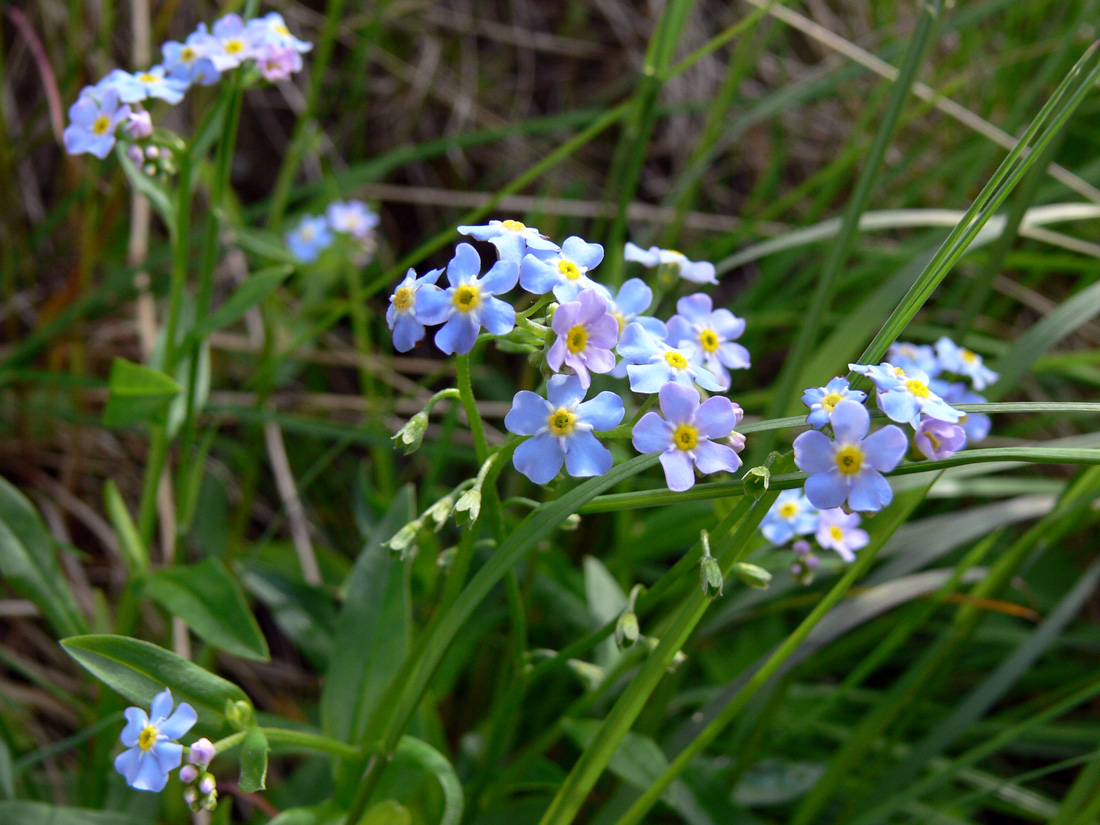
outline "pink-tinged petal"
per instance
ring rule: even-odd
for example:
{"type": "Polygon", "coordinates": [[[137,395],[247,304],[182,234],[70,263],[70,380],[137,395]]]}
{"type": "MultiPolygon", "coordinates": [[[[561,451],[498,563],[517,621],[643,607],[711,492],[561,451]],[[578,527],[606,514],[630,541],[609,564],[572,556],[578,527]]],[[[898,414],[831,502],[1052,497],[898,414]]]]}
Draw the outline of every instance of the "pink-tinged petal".
{"type": "Polygon", "coordinates": [[[136,707],[131,707],[124,710],[124,715],[127,720],[127,724],[121,732],[120,737],[123,745],[129,748],[137,746],[138,741],[140,734],[149,723],[149,719],[144,710],[136,707]]]}
{"type": "Polygon", "coordinates": [[[867,432],[870,420],[869,414],[865,407],[857,402],[845,399],[837,403],[830,417],[837,443],[858,443],[867,432]]]}
{"type": "Polygon", "coordinates": [[[614,316],[607,313],[588,325],[588,346],[603,349],[609,350],[615,347],[618,340],[618,323],[614,316]]]}
{"type": "Polygon", "coordinates": [[[565,442],[565,462],[568,475],[575,477],[588,477],[604,475],[612,467],[613,461],[610,451],[599,442],[590,431],[578,431],[565,442]]]}
{"type": "Polygon", "coordinates": [[[810,476],[805,482],[805,493],[811,504],[819,510],[840,507],[848,497],[848,484],[846,478],[835,468],[825,472],[821,472],[810,476]]]}
{"type": "Polygon", "coordinates": [[[564,335],[559,335],[547,353],[547,364],[554,372],[559,372],[561,369],[568,351],[564,335]]]}
{"type": "Polygon", "coordinates": [[[573,301],[561,304],[555,312],[551,324],[552,329],[560,336],[565,336],[573,326],[579,323],[578,319],[581,308],[579,302],[573,301]]]}
{"type": "Polygon", "coordinates": [[[564,454],[556,439],[548,433],[544,433],[518,445],[513,455],[513,463],[516,469],[536,484],[546,484],[555,477],[560,470],[564,461],[564,454]]]}
{"type": "Polygon", "coordinates": [[[864,458],[876,470],[880,472],[889,472],[895,469],[907,450],[908,444],[906,436],[900,428],[892,425],[888,425],[870,435],[863,443],[864,458]]]}
{"type": "Polygon", "coordinates": [[[869,536],[867,532],[861,529],[855,528],[848,531],[846,538],[846,544],[853,551],[861,549],[869,543],[869,536]]]}
{"type": "Polygon", "coordinates": [[[677,492],[685,491],[691,488],[695,482],[695,478],[692,460],[685,451],[677,450],[662,452],[659,459],[664,471],[667,485],[670,490],[677,492]]]}
{"type": "Polygon", "coordinates": [[[876,512],[889,504],[892,499],[892,489],[884,477],[876,471],[871,469],[865,469],[849,478],[850,487],[848,499],[848,504],[851,509],[858,512],[876,512]]]}
{"type": "Polygon", "coordinates": [[[164,722],[159,726],[159,730],[170,740],[177,740],[189,731],[197,721],[197,712],[187,703],[180,703],[175,712],[164,722]]]}
{"type": "Polygon", "coordinates": [[[694,415],[696,425],[699,429],[700,433],[711,439],[725,438],[737,425],[743,417],[743,412],[739,406],[723,396],[713,396],[700,404],[694,415]]]}
{"type": "Polygon", "coordinates": [[[698,443],[695,450],[696,458],[696,465],[701,473],[708,474],[724,471],[733,472],[737,471],[741,465],[741,460],[734,450],[727,446],[708,441],[698,443]]]}
{"type": "Polygon", "coordinates": [[[699,406],[699,392],[693,388],[673,383],[668,383],[659,389],[659,400],[661,409],[666,419],[674,425],[691,422],[699,406]]]}
{"type": "Polygon", "coordinates": [[[834,444],[823,433],[816,431],[809,431],[801,434],[793,441],[795,465],[801,470],[811,474],[825,473],[836,469],[834,444]]]}
{"type": "Polygon", "coordinates": [[[580,307],[577,322],[587,327],[591,325],[598,319],[607,315],[607,299],[596,289],[587,289],[580,292],[577,298],[580,307]]]}
{"type": "Polygon", "coordinates": [[[647,412],[632,429],[632,444],[637,451],[644,454],[660,453],[668,449],[671,445],[672,426],[655,412],[647,412]]]}
{"type": "Polygon", "coordinates": [[[590,371],[597,374],[604,374],[609,372],[615,367],[615,355],[608,349],[603,349],[593,348],[590,346],[585,352],[584,362],[590,371]]]}

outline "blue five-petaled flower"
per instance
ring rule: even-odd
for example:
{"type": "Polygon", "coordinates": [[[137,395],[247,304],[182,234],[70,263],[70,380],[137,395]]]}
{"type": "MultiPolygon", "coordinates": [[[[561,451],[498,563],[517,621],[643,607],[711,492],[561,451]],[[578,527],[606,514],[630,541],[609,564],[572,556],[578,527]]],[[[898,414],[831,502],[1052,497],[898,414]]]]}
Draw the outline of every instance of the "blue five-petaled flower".
{"type": "Polygon", "coordinates": [[[748,369],[751,365],[750,353],[743,345],[734,342],[744,331],[746,322],[725,308],[714,310],[711,297],[701,292],[680,298],[677,303],[677,314],[670,319],[667,325],[669,343],[678,344],[688,341],[696,348],[695,363],[707,367],[720,381],[724,390],[732,384],[729,369],[748,369]]]}
{"type": "Polygon", "coordinates": [[[901,423],[907,423],[915,428],[919,424],[921,413],[953,424],[959,420],[961,413],[950,406],[930,388],[928,375],[920,370],[904,371],[886,362],[877,366],[849,364],[850,369],[872,378],[877,386],[876,400],[879,407],[891,420],[901,423]]]}
{"type": "Polygon", "coordinates": [[[684,342],[675,348],[651,336],[637,321],[628,325],[619,342],[617,350],[627,364],[627,373],[632,391],[645,394],[656,393],[667,383],[672,382],[691,388],[696,383],[705,390],[716,392],[725,389],[718,377],[708,369],[696,363],[696,346],[689,342],[684,342]]]}
{"type": "Polygon", "coordinates": [[[543,294],[552,291],[559,302],[575,301],[580,291],[598,286],[587,274],[601,262],[604,256],[604,249],[600,244],[589,243],[577,236],[571,236],[563,242],[560,252],[549,257],[528,253],[523,258],[520,271],[520,284],[525,290],[534,294],[543,294]]]}
{"type": "Polygon", "coordinates": [[[184,735],[197,722],[197,713],[188,703],[182,703],[172,713],[173,701],[170,690],[166,688],[154,698],[149,715],[139,707],[130,707],[124,713],[127,723],[120,736],[122,743],[128,748],[116,757],[114,765],[125,778],[129,786],[139,790],[159,792],[165,787],[169,772],[181,765],[183,746],[175,741],[184,735]]]}
{"type": "Polygon", "coordinates": [[[816,429],[820,429],[829,423],[830,416],[837,403],[845,399],[863,402],[866,397],[864,392],[851,389],[847,380],[842,377],[835,377],[823,387],[809,388],[803,392],[802,401],[810,410],[806,423],[816,429]]]}
{"type": "Polygon", "coordinates": [[[425,328],[417,316],[417,295],[422,292],[426,294],[438,290],[435,284],[443,270],[435,269],[418,278],[414,269],[410,268],[391,296],[386,315],[387,324],[393,332],[394,348],[400,352],[408,352],[424,337],[425,328]]]}
{"type": "Polygon", "coordinates": [[[489,224],[476,226],[466,225],[457,227],[459,233],[493,244],[497,248],[499,259],[520,263],[526,254],[530,253],[540,258],[550,257],[559,251],[558,245],[544,236],[535,228],[514,220],[491,220],[489,224]]]}
{"type": "Polygon", "coordinates": [[[619,424],[624,414],[624,406],[620,397],[609,391],[602,392],[587,402],[583,401],[586,391],[577,376],[555,375],[548,380],[546,399],[531,391],[520,391],[515,395],[512,408],[505,418],[505,426],[511,433],[534,436],[518,446],[513,456],[515,468],[535,483],[545,484],[555,477],[564,463],[568,474],[575,477],[597,476],[606,473],[612,466],[612,454],[593,436],[593,430],[610,430],[619,424]]]}
{"type": "Polygon", "coordinates": [[[814,532],[817,528],[819,518],[818,512],[800,490],[787,490],[781,492],[761,523],[760,528],[764,536],[774,545],[779,546],[784,544],[796,535],[804,535],[814,532]]]}

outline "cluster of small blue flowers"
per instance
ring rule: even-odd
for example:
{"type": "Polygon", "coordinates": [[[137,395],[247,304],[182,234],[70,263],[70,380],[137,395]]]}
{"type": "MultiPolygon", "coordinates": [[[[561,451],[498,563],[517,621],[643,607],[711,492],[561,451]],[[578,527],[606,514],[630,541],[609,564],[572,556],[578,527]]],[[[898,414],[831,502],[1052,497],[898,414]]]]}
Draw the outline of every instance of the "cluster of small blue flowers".
{"type": "Polygon", "coordinates": [[[66,151],[71,154],[90,153],[101,159],[105,158],[115,144],[120,128],[127,137],[136,140],[148,139],[153,130],[150,114],[138,105],[149,99],[160,99],[172,105],[179,103],[191,84],[212,85],[220,79],[221,74],[253,60],[263,78],[273,81],[285,79],[302,67],[301,54],[309,50],[312,45],[292,36],[280,14],[272,12],[265,16],[245,22],[239,15],[229,14],[218,20],[210,32],[203,23],[182,43],[170,41],[162,45],[163,62],[137,74],[115,69],[95,84],[84,88],[69,111],[70,124],[63,135],[66,151]]]}
{"type": "MultiPolygon", "coordinates": [[[[866,533],[858,528],[858,512],[873,513],[890,504],[893,492],[882,474],[894,470],[910,446],[902,428],[891,424],[867,436],[871,418],[863,404],[867,394],[851,388],[846,379],[837,377],[823,387],[806,389],[802,399],[810,411],[806,422],[813,428],[793,441],[796,466],[808,474],[804,496],[799,490],[782,493],[760,526],[767,540],[779,546],[794,537],[813,533],[820,546],[838,551],[846,561],[854,560],[854,551],[867,543],[866,533]],[[834,437],[830,439],[822,430],[829,426],[834,437]]],[[[887,360],[877,365],[849,364],[849,368],[875,382],[877,406],[890,420],[913,427],[912,445],[917,454],[933,461],[948,458],[970,443],[985,439],[992,423],[988,415],[961,412],[950,405],[957,403],[983,403],[986,399],[975,392],[994,382],[998,375],[984,366],[982,357],[943,337],[933,346],[895,343],[888,352],[887,360]]],[[[797,578],[811,576],[817,561],[803,541],[793,570],[797,578]]]]}
{"type": "MultiPolygon", "coordinates": [[[[626,412],[619,394],[606,391],[584,402],[594,373],[628,379],[632,392],[657,395],[662,415],[648,411],[631,429],[633,447],[643,454],[659,454],[669,488],[680,492],[694,485],[696,471],[703,474],[738,470],[745,439],[733,430],[744,414],[739,406],[720,394],[703,400],[700,391],[725,392],[731,385],[730,370],[750,367],[750,353],[736,341],[746,324],[726,309],[714,309],[710,296],[698,293],[681,298],[668,323],[643,314],[653,304],[653,290],[637,277],[626,281],[615,294],[592,278],[592,272],[604,258],[603,247],[573,235],[559,245],[516,220],[493,221],[483,226],[460,226],[459,232],[497,247],[498,259],[483,275],[480,255],[471,244],[461,243],[446,268],[448,287],[436,286],[443,269],[420,275],[410,269],[391,297],[387,317],[397,351],[407,352],[425,336],[425,326],[439,326],[433,341],[446,354],[468,354],[483,328],[495,337],[517,332],[516,341],[538,341],[530,347],[551,374],[545,397],[525,390],[516,394],[504,424],[511,433],[531,437],[514,451],[514,467],[536,483],[547,483],[564,467],[572,477],[602,476],[612,466],[611,453],[592,433],[617,427],[626,412]],[[527,292],[543,297],[527,315],[545,308],[549,314],[539,323],[521,315],[500,297],[518,284],[527,292]]],[[[627,243],[626,258],[659,267],[662,274],[705,283],[716,283],[712,264],[692,262],[678,252],[654,248],[647,252],[627,243]]]]}
{"type": "Polygon", "coordinates": [[[286,243],[293,255],[301,261],[307,263],[315,261],[335,240],[336,235],[348,236],[363,252],[372,253],[374,248],[372,233],[379,223],[379,217],[362,202],[357,200],[330,203],[323,215],[311,215],[303,217],[296,227],[285,236],[286,243]]]}
{"type": "Polygon", "coordinates": [[[189,786],[183,796],[194,811],[200,808],[213,811],[217,798],[215,779],[206,769],[215,754],[215,747],[205,738],[197,740],[188,749],[188,764],[182,767],[184,746],[177,741],[193,727],[197,720],[197,713],[188,703],[182,703],[173,711],[174,702],[170,690],[166,688],[154,698],[149,714],[139,707],[130,707],[124,713],[127,723],[119,736],[126,749],[117,756],[114,763],[116,768],[125,778],[128,785],[137,790],[160,792],[166,785],[171,771],[180,767],[180,780],[189,786]]]}

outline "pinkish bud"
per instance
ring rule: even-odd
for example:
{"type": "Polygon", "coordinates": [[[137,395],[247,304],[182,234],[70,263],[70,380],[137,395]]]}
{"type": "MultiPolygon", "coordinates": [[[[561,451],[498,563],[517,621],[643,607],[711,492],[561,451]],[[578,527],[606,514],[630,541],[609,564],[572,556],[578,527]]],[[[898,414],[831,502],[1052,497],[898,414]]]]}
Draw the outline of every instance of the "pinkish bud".
{"type": "Polygon", "coordinates": [[[151,122],[151,118],[148,112],[144,111],[131,111],[124,128],[127,135],[136,140],[141,140],[150,137],[153,133],[153,127],[151,122]]]}
{"type": "Polygon", "coordinates": [[[189,784],[195,781],[198,776],[198,769],[193,765],[188,764],[180,768],[179,775],[180,781],[185,784],[189,784]]]}
{"type": "Polygon", "coordinates": [[[213,744],[207,738],[203,738],[191,744],[188,761],[196,765],[207,766],[215,756],[216,752],[213,744]]]}

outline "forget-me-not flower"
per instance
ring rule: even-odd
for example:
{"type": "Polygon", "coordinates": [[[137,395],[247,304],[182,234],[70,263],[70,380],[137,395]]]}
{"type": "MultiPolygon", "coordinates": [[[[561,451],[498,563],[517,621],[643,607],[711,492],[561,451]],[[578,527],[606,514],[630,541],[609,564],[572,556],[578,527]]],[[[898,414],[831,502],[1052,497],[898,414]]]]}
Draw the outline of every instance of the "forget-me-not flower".
{"type": "Polygon", "coordinates": [[[823,548],[835,550],[846,562],[853,562],[856,558],[855,551],[867,545],[869,541],[869,537],[865,530],[859,529],[860,517],[857,513],[846,514],[841,508],[821,510],[819,522],[815,537],[817,541],[823,548]]]}
{"type": "Polygon", "coordinates": [[[913,439],[914,445],[920,453],[930,460],[939,460],[949,458],[965,447],[967,438],[965,431],[960,425],[942,421],[933,418],[925,417],[917,427],[913,439]]]}
{"type": "Polygon", "coordinates": [[[520,286],[529,292],[540,295],[552,291],[560,302],[573,301],[582,290],[597,287],[596,283],[586,274],[601,262],[604,256],[604,249],[600,244],[589,243],[577,236],[571,236],[563,242],[560,252],[545,258],[528,253],[523,258],[520,271],[520,286]]]}
{"type": "Polygon", "coordinates": [[[711,297],[701,292],[678,299],[677,312],[668,322],[668,342],[678,344],[688,340],[696,349],[696,363],[703,365],[718,377],[723,389],[729,388],[731,381],[729,369],[748,369],[751,365],[750,353],[743,345],[734,342],[745,330],[745,321],[723,307],[714,311],[711,297]]]}
{"type": "Polygon", "coordinates": [[[460,243],[446,269],[449,288],[419,294],[417,298],[419,306],[418,315],[420,321],[427,325],[444,324],[435,336],[435,342],[445,354],[466,354],[472,349],[482,326],[495,335],[505,335],[513,329],[515,324],[514,307],[493,296],[507,292],[516,285],[519,267],[517,263],[503,260],[497,262],[480,278],[481,260],[479,254],[471,244],[460,243]]]}
{"type": "Polygon", "coordinates": [[[184,735],[197,722],[197,714],[189,704],[183,703],[172,713],[173,701],[170,690],[166,688],[154,698],[149,715],[139,707],[130,707],[124,713],[127,723],[120,736],[122,742],[128,749],[117,756],[113,765],[125,778],[129,786],[139,790],[158,792],[164,788],[170,771],[181,765],[183,746],[175,741],[184,735]]]}
{"type": "Polygon", "coordinates": [[[550,257],[558,253],[559,249],[558,245],[544,236],[536,229],[514,220],[492,220],[486,225],[473,226],[467,225],[457,227],[458,232],[482,241],[487,241],[497,248],[500,259],[520,263],[526,254],[532,254],[537,258],[550,257]]]}
{"type": "Polygon", "coordinates": [[[941,371],[940,363],[931,345],[918,345],[907,342],[896,342],[888,348],[886,361],[906,372],[917,370],[924,372],[930,378],[935,378],[941,371]]]}
{"type": "Polygon", "coordinates": [[[326,248],[332,243],[333,237],[328,219],[324,216],[307,216],[302,219],[294,230],[287,234],[286,243],[291,252],[300,260],[307,263],[315,261],[326,248]]]}
{"type": "Polygon", "coordinates": [[[649,267],[665,265],[675,274],[691,282],[716,284],[715,266],[708,262],[692,262],[683,254],[675,250],[666,250],[653,246],[648,250],[644,250],[629,241],[625,246],[624,259],[637,262],[649,267]]]}
{"type": "Polygon", "coordinates": [[[672,382],[691,388],[696,382],[702,388],[714,392],[724,389],[719,378],[709,370],[696,364],[696,347],[687,341],[676,348],[654,338],[636,322],[628,325],[621,337],[617,350],[627,363],[627,373],[632,391],[649,394],[659,392],[665,384],[672,382]]]}
{"type": "Polygon", "coordinates": [[[545,484],[555,477],[564,463],[568,474],[575,477],[597,476],[606,473],[613,464],[610,451],[595,438],[592,432],[612,429],[620,423],[624,414],[624,406],[620,396],[605,390],[589,401],[583,401],[586,391],[578,376],[555,375],[548,380],[546,399],[530,391],[520,391],[515,395],[512,408],[505,418],[505,427],[514,434],[534,436],[519,445],[512,456],[515,468],[536,484],[545,484]]]}
{"type": "Polygon", "coordinates": [[[813,430],[800,434],[794,441],[794,456],[797,467],[810,475],[805,484],[805,492],[810,502],[820,510],[839,507],[846,502],[851,510],[874,513],[892,501],[892,491],[882,473],[892,471],[903,457],[908,445],[906,437],[900,428],[890,424],[865,438],[870,422],[869,413],[862,404],[851,400],[841,400],[834,408],[831,419],[835,442],[819,431],[813,430]]]}
{"type": "Polygon", "coordinates": [[[393,340],[395,349],[400,352],[408,352],[424,337],[425,327],[417,316],[417,296],[422,291],[426,292],[439,291],[435,284],[443,270],[435,269],[418,278],[414,269],[410,268],[391,296],[386,315],[387,324],[393,332],[393,340]]]}
{"type": "Polygon", "coordinates": [[[169,77],[189,84],[212,85],[220,80],[220,74],[211,60],[202,54],[201,39],[207,35],[205,24],[200,23],[198,29],[190,35],[185,42],[167,41],[162,46],[163,64],[169,77]]]}
{"type": "Polygon", "coordinates": [[[946,337],[941,337],[936,343],[936,351],[939,357],[939,362],[945,370],[967,376],[972,382],[974,389],[981,390],[996,381],[999,377],[997,373],[984,366],[982,357],[968,349],[957,346],[953,341],[946,337]]]}
{"type": "Polygon", "coordinates": [[[847,380],[842,377],[835,377],[823,387],[805,389],[801,400],[810,410],[807,419],[807,424],[816,429],[820,429],[829,423],[830,416],[836,404],[845,399],[856,401],[862,403],[866,397],[866,393],[851,389],[847,380]]]}
{"type": "Polygon", "coordinates": [[[85,89],[69,109],[70,124],[64,131],[63,139],[66,150],[69,154],[90,153],[101,159],[105,158],[114,146],[119,125],[128,121],[131,111],[129,106],[120,103],[117,93],[111,90],[101,92],[85,89]]]}
{"type": "Polygon", "coordinates": [[[632,430],[632,444],[641,453],[659,453],[667,484],[671,491],[683,491],[693,487],[695,480],[694,468],[705,475],[726,470],[734,473],[741,465],[741,460],[732,448],[715,441],[729,435],[744,415],[741,408],[723,396],[714,396],[699,404],[700,396],[696,388],[669,382],[659,390],[659,402],[664,418],[653,412],[645,413],[632,430]]]}
{"type": "Polygon", "coordinates": [[[905,371],[886,362],[877,367],[857,364],[849,364],[850,369],[872,378],[877,386],[876,400],[879,407],[891,420],[901,423],[907,423],[915,428],[919,423],[921,414],[952,423],[957,422],[961,415],[930,388],[928,375],[921,370],[905,371]]]}
{"type": "Polygon", "coordinates": [[[216,21],[210,34],[204,34],[197,38],[195,44],[202,56],[210,60],[218,72],[225,72],[242,64],[245,60],[257,57],[258,49],[242,18],[233,12],[216,21]]]}
{"type": "Polygon", "coordinates": [[[370,210],[362,201],[352,200],[345,202],[333,202],[327,207],[326,214],[333,230],[337,232],[346,233],[358,239],[366,237],[379,223],[379,216],[370,210]]]}
{"type": "Polygon", "coordinates": [[[608,313],[607,300],[596,289],[588,289],[579,293],[576,300],[560,305],[555,312],[552,321],[552,328],[558,337],[548,351],[546,359],[548,366],[556,372],[560,371],[563,365],[571,367],[576,373],[583,388],[587,389],[592,381],[589,373],[608,373],[615,365],[615,356],[612,350],[616,346],[618,327],[616,319],[608,313]]]}
{"type": "Polygon", "coordinates": [[[282,15],[277,12],[273,11],[261,17],[252,19],[245,25],[245,35],[253,46],[262,52],[264,48],[272,48],[280,50],[290,49],[299,54],[306,53],[312,49],[312,44],[298,38],[291,33],[282,15]]]}
{"type": "Polygon", "coordinates": [[[788,490],[781,492],[760,525],[761,531],[767,540],[777,546],[783,545],[796,535],[806,535],[815,531],[818,523],[818,512],[800,490],[788,490]]]}
{"type": "Polygon", "coordinates": [[[613,295],[607,287],[600,285],[596,287],[608,299],[608,311],[617,319],[620,337],[630,323],[639,323],[654,339],[663,340],[667,337],[667,325],[658,318],[639,314],[650,308],[653,300],[653,293],[651,288],[638,278],[631,278],[623,283],[617,294],[613,295]]]}

